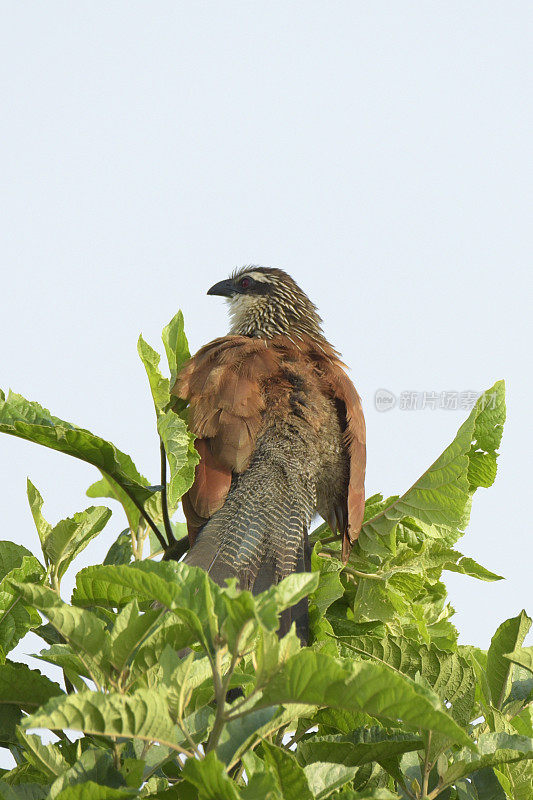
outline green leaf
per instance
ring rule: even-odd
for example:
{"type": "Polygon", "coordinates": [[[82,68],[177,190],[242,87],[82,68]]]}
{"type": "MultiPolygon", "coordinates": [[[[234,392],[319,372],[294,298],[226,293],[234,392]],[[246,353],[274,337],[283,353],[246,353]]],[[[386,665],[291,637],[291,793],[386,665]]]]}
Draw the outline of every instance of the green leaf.
{"type": "Polygon", "coordinates": [[[531,672],[533,672],[533,646],[528,647],[519,647],[512,652],[503,655],[503,657],[516,664],[526,669],[531,672]]]}
{"type": "Polygon", "coordinates": [[[145,503],[153,493],[148,487],[148,482],[137,470],[130,457],[122,452],[111,443],[86,430],[75,426],[52,415],[37,403],[28,401],[20,395],[10,392],[6,400],[0,402],[0,431],[46,446],[75,457],[93,465],[112,478],[131,498],[141,505],[145,503]]]}
{"type": "Polygon", "coordinates": [[[182,367],[190,358],[190,354],[187,339],[184,330],[184,324],[183,315],[180,309],[176,314],[162,332],[162,338],[166,353],[170,371],[170,387],[174,385],[176,377],[182,367]]]}
{"type": "Polygon", "coordinates": [[[503,577],[490,571],[470,558],[462,556],[457,563],[446,562],[443,569],[463,574],[488,582],[503,580],[503,577]]]}
{"type": "Polygon", "coordinates": [[[48,787],[39,785],[36,783],[18,783],[12,786],[0,779],[0,800],[43,800],[48,797],[48,787]]]}
{"type": "Polygon", "coordinates": [[[89,780],[84,783],[66,787],[56,796],[56,800],[124,800],[137,796],[136,790],[132,790],[125,787],[119,789],[101,785],[89,780]]]}
{"type": "MultiPolygon", "coordinates": [[[[93,498],[109,498],[118,501],[122,506],[126,516],[130,530],[134,532],[138,530],[142,517],[138,507],[125,490],[114,480],[106,473],[102,472],[102,478],[91,485],[86,492],[87,496],[93,498]]],[[[147,501],[147,505],[154,496],[154,495],[147,501]]]]}
{"type": "Polygon", "coordinates": [[[0,542],[0,649],[5,655],[12,649],[28,631],[40,625],[41,619],[39,615],[33,608],[24,606],[11,584],[11,580],[32,581],[42,581],[45,576],[45,570],[36,558],[24,547],[11,542],[0,542]]]}
{"type": "Polygon", "coordinates": [[[33,655],[33,657],[55,665],[68,672],[72,683],[73,681],[72,674],[92,679],[92,664],[88,664],[81,659],[68,644],[54,644],[49,648],[41,651],[39,655],[33,655]]]}
{"type": "Polygon", "coordinates": [[[471,780],[477,794],[477,800],[508,800],[492,768],[485,768],[471,774],[471,780]]]}
{"type": "Polygon", "coordinates": [[[501,708],[511,688],[512,672],[513,667],[509,660],[505,657],[505,653],[510,653],[521,646],[531,625],[531,620],[523,610],[517,617],[509,619],[500,625],[493,637],[487,656],[487,677],[492,699],[492,703],[497,709],[501,708]]]}
{"type": "MultiPolygon", "coordinates": [[[[138,343],[138,352],[145,367],[149,381],[157,417],[157,427],[166,452],[171,474],[167,489],[169,509],[174,510],[183,494],[189,489],[194,480],[195,468],[199,461],[199,457],[194,448],[194,435],[188,431],[186,423],[179,415],[169,408],[170,398],[170,381],[164,378],[159,368],[160,356],[140,335],[138,343]]],[[[172,375],[172,384],[175,380],[178,360],[183,361],[184,352],[178,352],[174,348],[185,349],[188,358],[188,350],[183,331],[183,318],[177,315],[162,334],[172,375]]]]}
{"type": "MultiPolygon", "coordinates": [[[[174,718],[183,718],[186,709],[192,702],[192,708],[196,707],[195,702],[197,694],[195,690],[202,686],[207,687],[209,700],[214,696],[211,661],[206,657],[200,657],[193,651],[183,658],[175,649],[167,645],[163,651],[158,662],[150,673],[145,674],[145,678],[148,682],[154,674],[156,684],[161,684],[167,687],[169,708],[174,718]]],[[[222,668],[226,667],[228,663],[228,657],[222,659],[222,668]]]]}
{"type": "Polygon", "coordinates": [[[347,766],[339,763],[315,762],[304,767],[304,772],[313,796],[318,800],[322,800],[330,795],[334,791],[340,788],[353,779],[357,771],[356,767],[347,766]]]}
{"type": "Polygon", "coordinates": [[[124,564],[129,564],[133,557],[132,539],[131,536],[130,529],[123,530],[109,549],[104,559],[103,564],[105,565],[124,564]]]}
{"type": "Polygon", "coordinates": [[[108,508],[102,506],[98,507],[91,507],[81,512],[76,513],[73,517],[62,520],[50,530],[42,545],[46,561],[56,566],[59,579],[63,576],[71,562],[82,552],[92,539],[96,537],[103,529],[111,516],[111,512],[108,508]]]}
{"type": "Polygon", "coordinates": [[[522,711],[511,719],[512,726],[520,735],[533,738],[533,704],[529,703],[522,711]]]}
{"type": "Polygon", "coordinates": [[[69,764],[63,756],[56,745],[52,744],[44,745],[38,735],[29,735],[19,728],[17,735],[24,748],[25,756],[28,762],[44,775],[47,780],[53,779],[65,771],[69,768],[69,764]]]}
{"type": "Polygon", "coordinates": [[[377,638],[372,636],[348,637],[339,638],[341,655],[351,656],[355,652],[362,656],[390,666],[413,679],[419,674],[439,696],[441,700],[450,706],[450,713],[461,724],[465,725],[470,720],[475,696],[475,677],[473,669],[465,658],[456,653],[447,653],[432,645],[428,647],[405,638],[392,636],[377,638]]]}
{"type": "Polygon", "coordinates": [[[0,700],[0,747],[7,747],[11,744],[16,744],[17,740],[16,731],[22,717],[22,710],[19,705],[2,702],[0,700]]]}
{"type": "Polygon", "coordinates": [[[229,767],[234,766],[247,750],[255,746],[257,742],[288,726],[292,726],[299,717],[311,715],[314,711],[314,707],[295,704],[284,707],[274,706],[250,712],[226,724],[216,750],[217,756],[229,767]]]}
{"type": "Polygon", "coordinates": [[[169,716],[164,695],[159,692],[144,689],[140,689],[127,696],[112,692],[105,694],[88,691],[51,699],[37,712],[23,721],[23,727],[28,728],[71,729],[91,734],[141,739],[145,741],[155,741],[179,751],[177,731],[169,716]]]}
{"type": "Polygon", "coordinates": [[[306,774],[293,755],[286,750],[270,744],[264,740],[262,745],[265,755],[265,761],[269,768],[269,771],[273,774],[282,797],[286,800],[313,800],[313,795],[310,788],[306,774]]]}
{"type": "Polygon", "coordinates": [[[179,617],[200,642],[208,647],[209,626],[204,623],[206,612],[212,605],[211,593],[221,591],[208,577],[206,572],[201,569],[174,562],[160,562],[144,561],[125,566],[112,566],[90,567],[77,574],[77,585],[73,595],[73,602],[85,605],[101,605],[122,606],[134,599],[156,601],[179,617]]]}
{"type": "Polygon", "coordinates": [[[135,787],[139,787],[143,782],[143,778],[146,762],[140,759],[123,757],[120,771],[123,776],[127,786],[134,788],[135,787]]]}
{"type": "Polygon", "coordinates": [[[178,650],[187,647],[196,641],[196,636],[189,628],[179,621],[172,615],[167,614],[162,619],[160,623],[153,632],[149,634],[137,650],[130,666],[131,672],[135,675],[147,673],[150,668],[159,663],[165,648],[169,646],[178,650]]]}
{"type": "Polygon", "coordinates": [[[0,590],[5,590],[7,581],[14,576],[14,570],[21,570],[21,572],[17,572],[15,579],[19,579],[31,580],[35,575],[35,579],[44,576],[45,571],[41,564],[30,551],[21,545],[8,541],[0,541],[0,590]]]}
{"type": "Polygon", "coordinates": [[[243,648],[245,643],[241,636],[247,629],[249,634],[254,633],[257,627],[252,624],[257,623],[263,630],[272,632],[278,629],[279,615],[284,609],[294,605],[316,588],[318,581],[318,574],[298,573],[288,576],[279,583],[254,597],[251,592],[238,590],[234,581],[226,588],[217,590],[217,596],[224,609],[221,615],[223,620],[220,630],[228,644],[231,653],[236,653],[243,648]]]}
{"type": "Polygon", "coordinates": [[[218,759],[214,752],[210,752],[201,760],[196,760],[191,758],[186,761],[182,771],[183,778],[198,789],[200,800],[239,800],[240,796],[236,786],[227,775],[223,764],[218,759]]]}
{"type": "Polygon", "coordinates": [[[118,672],[123,670],[156,622],[164,613],[160,610],[151,610],[140,615],[137,602],[134,600],[123,608],[117,617],[110,637],[111,651],[111,661],[118,672]]]}
{"type": "Polygon", "coordinates": [[[315,606],[319,618],[321,618],[329,607],[337,600],[343,596],[344,590],[339,574],[335,572],[330,572],[326,573],[322,573],[318,587],[310,599],[311,604],[315,606]]]}
{"type": "Polygon", "coordinates": [[[377,726],[360,728],[347,735],[314,736],[301,742],[298,748],[298,760],[303,764],[317,761],[324,762],[340,763],[349,766],[358,766],[373,761],[378,761],[396,755],[400,755],[406,752],[422,749],[423,745],[422,739],[418,736],[398,730],[386,730],[377,726]]]}
{"type": "Polygon", "coordinates": [[[44,518],[41,511],[43,503],[43,499],[39,492],[28,477],[27,482],[27,495],[31,511],[37,530],[42,545],[43,545],[51,531],[52,527],[44,518]]]}
{"type": "Polygon", "coordinates": [[[510,735],[506,733],[489,733],[478,736],[477,751],[463,749],[454,755],[454,761],[443,776],[444,785],[452,785],[458,780],[482,768],[533,758],[533,739],[516,735],[510,735]]]}
{"type": "MultiPolygon", "coordinates": [[[[274,604],[278,613],[296,604],[302,599],[316,590],[319,583],[319,577],[318,573],[293,573],[285,578],[279,583],[260,594],[256,598],[259,610],[259,616],[262,617],[264,611],[272,604],[274,604]]],[[[263,621],[268,628],[265,617],[263,617],[263,621]]]]}
{"type": "Polygon", "coordinates": [[[257,772],[249,778],[247,785],[241,789],[241,797],[245,800],[283,800],[274,776],[271,772],[264,771],[264,772],[257,772]]]}
{"type": "Polygon", "coordinates": [[[254,671],[257,686],[263,686],[285,661],[301,649],[300,641],[293,627],[281,640],[274,632],[262,628],[259,633],[252,657],[254,671]]]}
{"type": "MultiPolygon", "coordinates": [[[[97,784],[102,791],[102,796],[105,796],[105,788],[126,790],[127,794],[122,796],[130,796],[136,794],[125,787],[124,778],[114,765],[112,755],[108,750],[96,749],[89,749],[82,753],[73,765],[56,778],[50,788],[49,799],[53,800],[62,795],[67,787],[71,788],[91,782],[97,784]]],[[[78,797],[75,793],[72,797],[78,797]]]]}
{"type": "MultiPolygon", "coordinates": [[[[155,599],[152,593],[157,579],[139,577],[139,572],[143,571],[149,574],[153,568],[150,561],[144,562],[135,562],[125,565],[100,565],[83,568],[76,574],[76,584],[72,597],[72,602],[79,606],[99,606],[120,608],[135,599],[141,604],[155,599]]],[[[155,565],[155,570],[163,570],[169,565],[169,579],[173,576],[174,563],[160,562],[155,565]]]]}
{"type": "Polygon", "coordinates": [[[123,606],[134,598],[140,603],[146,601],[157,601],[180,619],[206,648],[212,647],[213,636],[221,632],[226,638],[231,649],[236,647],[238,636],[247,623],[256,623],[268,630],[276,630],[279,624],[278,613],[296,602],[315,588],[318,580],[318,575],[303,573],[291,576],[254,598],[250,592],[236,590],[235,585],[223,589],[212,582],[204,570],[181,563],[144,561],[125,566],[102,566],[86,568],[77,574],[77,585],[73,595],[73,602],[82,605],[96,605],[123,606]],[[220,631],[217,625],[217,614],[220,619],[220,631]],[[208,625],[205,624],[206,610],[208,625]]]}
{"type": "Polygon", "coordinates": [[[361,792],[350,790],[346,790],[336,796],[335,800],[361,800],[399,800],[399,795],[391,792],[388,789],[382,788],[371,790],[361,792]]]}
{"type": "Polygon", "coordinates": [[[365,662],[354,663],[349,669],[328,656],[303,649],[287,661],[270,681],[256,707],[280,703],[293,703],[300,702],[312,705],[322,705],[357,712],[363,712],[396,725],[400,719],[408,730],[432,730],[446,735],[453,741],[471,747],[473,743],[465,733],[446,712],[438,696],[384,665],[365,662]]]}
{"type": "Polygon", "coordinates": [[[504,788],[508,797],[510,797],[514,800],[531,800],[533,792],[533,762],[530,759],[517,762],[502,764],[494,768],[495,773],[499,781],[504,788]]]}
{"type": "Polygon", "coordinates": [[[32,670],[24,664],[7,661],[5,664],[0,665],[0,709],[5,705],[15,704],[26,711],[32,711],[56,696],[63,695],[61,688],[37,670],[32,670]]]}
{"type": "Polygon", "coordinates": [[[146,370],[157,415],[163,412],[166,408],[170,400],[169,384],[169,380],[162,375],[159,368],[160,356],[141,336],[140,334],[137,347],[138,353],[146,370]]]}
{"type": "Polygon", "coordinates": [[[491,486],[494,479],[496,469],[488,464],[495,465],[496,453],[501,441],[505,419],[505,387],[503,381],[498,381],[493,387],[482,395],[477,402],[474,411],[476,410],[473,446],[469,456],[472,467],[469,470],[469,480],[473,488],[480,486],[491,486]],[[481,470],[483,473],[478,483],[478,476],[471,473],[481,470]],[[484,468],[480,468],[481,459],[484,463],[484,468]],[[471,457],[476,453],[477,459],[471,457]]]}
{"type": "Polygon", "coordinates": [[[60,634],[76,651],[87,654],[96,665],[105,672],[108,668],[110,648],[109,643],[109,636],[102,621],[93,612],[65,604],[52,589],[38,585],[17,583],[13,582],[13,586],[20,594],[26,602],[30,603],[41,611],[60,634]]]}
{"type": "Polygon", "coordinates": [[[427,537],[441,539],[449,545],[454,544],[464,531],[469,518],[471,493],[478,487],[491,485],[496,473],[497,448],[500,442],[505,419],[504,382],[500,381],[479,398],[470,415],[460,428],[454,440],[434,463],[405,494],[364,524],[359,539],[359,546],[364,552],[385,555],[396,550],[396,532],[398,524],[407,519],[415,520],[420,531],[427,537]]]}
{"type": "Polygon", "coordinates": [[[169,508],[175,508],[181,498],[192,485],[194,479],[196,466],[199,462],[199,456],[194,448],[194,435],[188,431],[186,423],[174,411],[170,410],[159,415],[157,423],[157,428],[164,445],[170,469],[171,474],[167,489],[169,508]]]}

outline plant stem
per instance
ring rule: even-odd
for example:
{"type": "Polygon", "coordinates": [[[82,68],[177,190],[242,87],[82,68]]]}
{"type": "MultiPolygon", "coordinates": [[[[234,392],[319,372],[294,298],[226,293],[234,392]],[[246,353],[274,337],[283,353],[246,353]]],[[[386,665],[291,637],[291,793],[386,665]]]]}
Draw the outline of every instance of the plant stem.
{"type": "Polygon", "coordinates": [[[430,729],[427,738],[427,742],[425,750],[423,772],[422,779],[421,796],[422,800],[427,800],[428,796],[428,788],[429,776],[431,771],[432,765],[430,761],[430,752],[432,733],[430,729]]]}
{"type": "Polygon", "coordinates": [[[201,757],[201,754],[196,743],[192,737],[188,729],[181,717],[178,721],[178,726],[186,738],[190,745],[194,754],[198,757],[201,757]]]}
{"type": "Polygon", "coordinates": [[[128,495],[139,511],[142,516],[145,520],[156,536],[164,551],[167,547],[167,543],[164,537],[157,526],[154,521],[146,511],[143,506],[132,494],[128,493],[128,495]]]}
{"type": "Polygon", "coordinates": [[[237,635],[235,643],[235,652],[232,657],[228,670],[224,678],[221,677],[223,660],[221,648],[216,650],[214,664],[210,658],[213,675],[215,695],[216,709],[215,720],[205,748],[206,753],[213,749],[217,746],[223,727],[226,722],[230,721],[231,717],[226,714],[226,696],[229,686],[231,678],[236,666],[241,658],[238,648],[239,643],[242,633],[246,626],[245,624],[237,635]]]}
{"type": "Polygon", "coordinates": [[[179,560],[189,548],[190,544],[188,536],[183,537],[174,541],[174,543],[164,551],[163,560],[179,560]]]}
{"type": "Polygon", "coordinates": [[[351,567],[344,567],[345,571],[352,575],[356,577],[368,579],[375,580],[383,581],[384,580],[382,576],[378,574],[368,573],[362,572],[355,569],[351,567]]]}
{"type": "Polygon", "coordinates": [[[400,786],[400,787],[405,794],[412,800],[417,800],[417,798],[415,794],[409,790],[404,782],[397,781],[400,786]]]}
{"type": "Polygon", "coordinates": [[[113,756],[114,766],[116,770],[120,770],[120,754],[119,747],[117,741],[117,737],[113,736],[111,739],[113,743],[113,756]]]}
{"type": "Polygon", "coordinates": [[[285,749],[290,750],[293,745],[297,744],[308,732],[308,728],[307,730],[302,731],[297,736],[296,731],[291,739],[284,745],[283,745],[285,749]]]}
{"type": "Polygon", "coordinates": [[[341,541],[342,537],[342,535],[340,534],[336,534],[326,538],[319,540],[322,544],[325,544],[330,543],[336,541],[341,541]]]}
{"type": "Polygon", "coordinates": [[[167,488],[167,463],[165,447],[162,439],[160,439],[161,469],[161,483],[162,487],[161,491],[162,509],[164,525],[169,547],[176,542],[170,522],[168,507],[167,488]]]}
{"type": "MultiPolygon", "coordinates": [[[[382,575],[374,573],[368,573],[357,570],[349,565],[344,566],[344,571],[348,573],[357,577],[363,578],[367,578],[375,580],[383,580],[382,575]]],[[[319,553],[320,556],[331,558],[332,557],[339,558],[339,552],[327,549],[322,549],[319,553]]]]}
{"type": "Polygon", "coordinates": [[[225,713],[226,691],[224,686],[225,682],[222,680],[221,673],[222,668],[221,651],[217,650],[215,656],[215,660],[213,671],[216,708],[215,720],[205,748],[206,753],[214,749],[217,744],[225,722],[225,713]]]}
{"type": "Polygon", "coordinates": [[[57,573],[57,569],[54,568],[51,575],[52,588],[59,597],[60,595],[60,580],[57,573]]]}

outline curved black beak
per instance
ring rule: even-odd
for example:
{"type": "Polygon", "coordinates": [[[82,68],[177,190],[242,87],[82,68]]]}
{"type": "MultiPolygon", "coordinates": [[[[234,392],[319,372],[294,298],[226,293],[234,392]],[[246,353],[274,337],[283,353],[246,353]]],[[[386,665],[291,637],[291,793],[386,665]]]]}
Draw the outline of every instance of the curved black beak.
{"type": "Polygon", "coordinates": [[[236,289],[233,280],[227,279],[219,282],[214,285],[207,291],[207,295],[215,295],[225,297],[231,297],[236,293],[236,289]]]}

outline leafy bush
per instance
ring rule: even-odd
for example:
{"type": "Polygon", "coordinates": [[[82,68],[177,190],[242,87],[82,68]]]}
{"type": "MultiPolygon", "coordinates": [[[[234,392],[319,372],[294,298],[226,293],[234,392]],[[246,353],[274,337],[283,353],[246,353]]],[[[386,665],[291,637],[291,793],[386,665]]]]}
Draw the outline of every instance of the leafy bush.
{"type": "Polygon", "coordinates": [[[139,352],[147,371],[157,416],[157,428],[169,458],[169,483],[163,458],[161,486],[150,486],[127,455],[96,435],[52,416],[46,409],[15,394],[0,398],[0,430],[88,461],[101,471],[102,478],[88,489],[88,496],[117,499],[129,523],[112,545],[103,564],[80,570],[70,604],[60,597],[61,579],[73,560],[108,523],[111,513],[105,506],[90,507],[52,526],[43,516],[40,492],[28,480],[28,497],[43,555],[42,563],[24,547],[7,541],[0,543],[0,744],[12,752],[17,764],[0,775],[0,799],[99,800],[140,797],[226,800],[439,798],[443,800],[529,800],[533,795],[533,648],[521,647],[531,622],[524,612],[500,625],[488,651],[459,645],[441,576],[445,569],[488,581],[500,578],[453,548],[467,526],[471,498],[477,487],[492,485],[505,414],[503,382],[498,383],[480,399],[448,448],[404,495],[384,500],[380,494],[367,499],[364,528],[347,566],[341,565],[339,542],[323,524],[313,534],[312,574],[296,574],[258,596],[214,584],[203,571],[172,561],[158,561],[164,531],[175,539],[174,554],[183,552],[184,525],[170,522],[182,495],[191,484],[197,459],[183,406],[172,405],[169,390],[188,352],[181,313],[162,332],[171,378],[161,375],[158,354],[140,338],[139,352]],[[42,674],[5,657],[30,630],[42,638],[46,646],[37,657],[61,670],[65,689],[42,674]],[[293,629],[280,641],[276,634],[281,610],[309,596],[311,642],[302,648],[293,629]],[[44,744],[33,728],[51,730],[44,744]]]}

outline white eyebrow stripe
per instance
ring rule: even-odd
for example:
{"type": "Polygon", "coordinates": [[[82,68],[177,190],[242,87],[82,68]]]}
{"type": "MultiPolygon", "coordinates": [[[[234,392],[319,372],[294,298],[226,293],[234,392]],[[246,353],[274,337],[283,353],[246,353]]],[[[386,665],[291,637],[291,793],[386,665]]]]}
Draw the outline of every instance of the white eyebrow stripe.
{"type": "Polygon", "coordinates": [[[242,274],[239,279],[242,279],[243,276],[250,277],[259,282],[269,282],[268,276],[263,273],[255,271],[248,271],[242,274]]]}

